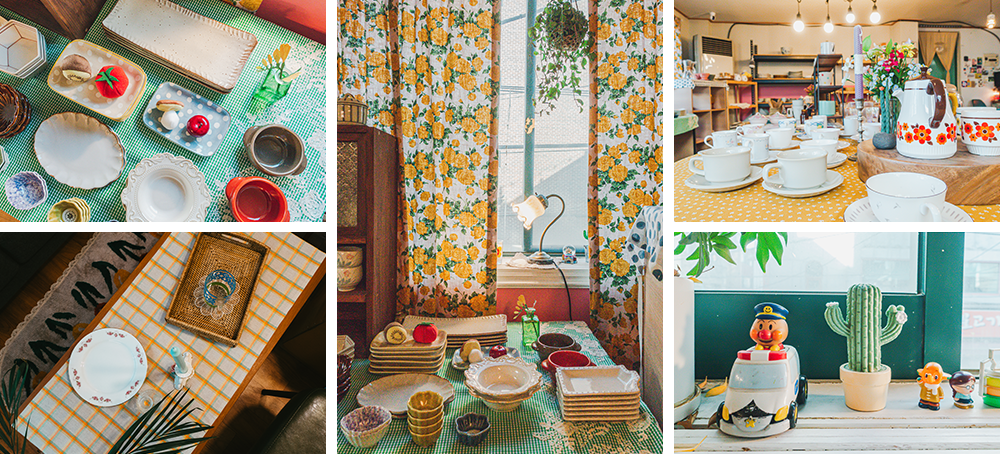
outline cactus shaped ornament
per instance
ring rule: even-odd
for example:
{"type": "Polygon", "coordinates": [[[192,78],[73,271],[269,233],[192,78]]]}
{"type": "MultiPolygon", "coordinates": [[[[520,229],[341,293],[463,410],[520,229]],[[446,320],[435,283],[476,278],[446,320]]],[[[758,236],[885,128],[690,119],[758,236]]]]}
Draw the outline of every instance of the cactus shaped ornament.
{"type": "Polygon", "coordinates": [[[843,317],[838,302],[828,302],[824,317],[833,332],[847,338],[848,362],[840,366],[840,378],[844,384],[845,402],[849,408],[859,411],[878,411],[885,407],[891,373],[890,367],[881,363],[881,346],[895,339],[899,335],[906,320],[905,307],[890,305],[886,310],[887,321],[884,327],[880,324],[882,309],[881,292],[877,287],[869,284],[857,284],[848,289],[846,315],[843,317]]]}

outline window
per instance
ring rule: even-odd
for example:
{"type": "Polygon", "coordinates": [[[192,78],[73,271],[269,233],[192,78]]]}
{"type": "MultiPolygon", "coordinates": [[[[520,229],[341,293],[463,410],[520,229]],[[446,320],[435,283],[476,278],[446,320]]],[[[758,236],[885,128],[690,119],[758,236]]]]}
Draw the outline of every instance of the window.
{"type": "MultiPolygon", "coordinates": [[[[536,192],[542,195],[559,194],[566,202],[565,212],[546,234],[544,248],[550,252],[559,252],[564,245],[573,245],[579,253],[583,253],[586,242],[584,235],[587,225],[587,186],[589,115],[586,109],[581,112],[571,93],[563,93],[555,110],[546,115],[535,115],[530,96],[534,93],[534,78],[535,58],[529,47],[531,41],[527,35],[528,8],[533,8],[537,16],[544,8],[548,0],[512,0],[503,2],[501,16],[499,113],[500,127],[498,132],[499,150],[498,236],[504,251],[514,252],[537,249],[543,230],[563,207],[558,199],[552,198],[544,215],[534,222],[531,230],[526,232],[511,208],[511,204],[523,201],[526,196],[536,192]]],[[[585,85],[581,89],[585,97],[590,89],[585,85]]]]}
{"type": "Polygon", "coordinates": [[[963,369],[979,369],[979,362],[988,358],[988,349],[1000,347],[1000,233],[966,233],[965,237],[963,282],[962,325],[962,344],[961,365],[963,369]]]}

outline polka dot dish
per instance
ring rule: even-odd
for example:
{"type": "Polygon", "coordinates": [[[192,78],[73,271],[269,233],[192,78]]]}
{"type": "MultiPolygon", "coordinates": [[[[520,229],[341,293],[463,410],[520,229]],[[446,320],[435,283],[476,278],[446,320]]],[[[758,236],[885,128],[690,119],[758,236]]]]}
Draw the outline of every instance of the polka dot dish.
{"type": "Polygon", "coordinates": [[[169,141],[194,154],[207,157],[211,156],[216,152],[229,130],[231,123],[231,116],[223,107],[172,82],[163,82],[151,97],[142,115],[142,123],[151,130],[169,141]],[[173,100],[182,102],[185,106],[177,113],[180,118],[180,126],[170,131],[159,122],[163,112],[156,108],[156,103],[161,100],[173,100]],[[209,129],[207,134],[201,138],[189,134],[184,126],[190,118],[197,115],[205,116],[209,123],[209,129]]]}

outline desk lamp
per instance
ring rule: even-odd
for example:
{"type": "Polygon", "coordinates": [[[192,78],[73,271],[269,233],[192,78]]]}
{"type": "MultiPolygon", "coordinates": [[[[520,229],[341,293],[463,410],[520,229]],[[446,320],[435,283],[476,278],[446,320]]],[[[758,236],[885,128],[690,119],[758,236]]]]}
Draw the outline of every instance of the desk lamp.
{"type": "Polygon", "coordinates": [[[518,218],[523,224],[525,229],[531,229],[533,221],[545,213],[548,206],[548,198],[553,197],[558,198],[563,205],[559,213],[544,229],[539,241],[539,249],[535,253],[528,257],[529,263],[543,265],[554,264],[554,260],[550,255],[543,251],[542,247],[545,235],[547,231],[562,215],[565,209],[565,202],[561,197],[556,194],[545,196],[536,193],[526,198],[523,202],[512,204],[512,207],[518,218]]]}

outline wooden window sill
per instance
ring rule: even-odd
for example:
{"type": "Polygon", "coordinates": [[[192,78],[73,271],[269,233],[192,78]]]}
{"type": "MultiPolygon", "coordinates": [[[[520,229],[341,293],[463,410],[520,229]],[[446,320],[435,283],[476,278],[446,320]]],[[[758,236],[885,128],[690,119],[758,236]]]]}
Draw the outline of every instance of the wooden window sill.
{"type": "Polygon", "coordinates": [[[724,398],[724,394],[703,399],[691,429],[676,428],[673,433],[675,450],[689,449],[701,442],[696,452],[719,451],[876,451],[919,451],[923,454],[939,451],[972,450],[994,450],[1000,447],[1000,409],[984,405],[979,394],[974,395],[975,405],[974,409],[964,410],[954,407],[950,388],[943,382],[947,394],[938,412],[917,407],[919,388],[915,382],[903,381],[891,383],[886,408],[877,412],[858,412],[850,409],[844,404],[842,386],[839,381],[810,381],[808,401],[800,409],[796,428],[774,436],[757,439],[732,437],[723,433],[716,428],[707,429],[707,422],[724,398]]]}

